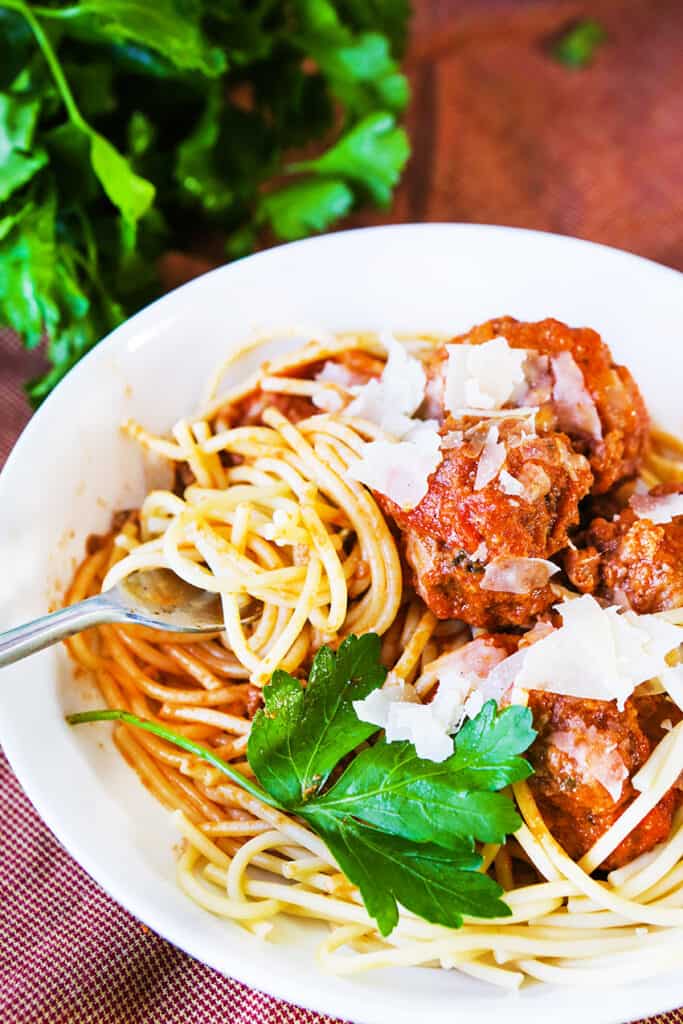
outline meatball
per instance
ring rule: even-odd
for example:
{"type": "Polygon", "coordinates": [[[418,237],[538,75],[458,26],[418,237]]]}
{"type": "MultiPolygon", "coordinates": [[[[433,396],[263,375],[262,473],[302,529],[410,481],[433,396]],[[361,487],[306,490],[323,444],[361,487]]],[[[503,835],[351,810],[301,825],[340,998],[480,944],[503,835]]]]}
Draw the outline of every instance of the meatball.
{"type": "MultiPolygon", "coordinates": [[[[580,859],[621,815],[637,796],[631,780],[646,761],[657,742],[662,738],[661,719],[679,717],[674,706],[665,696],[645,698],[646,704],[636,699],[628,701],[623,711],[619,711],[614,702],[586,700],[538,691],[530,691],[529,701],[538,735],[527,755],[535,771],[529,782],[547,826],[569,855],[576,860],[580,859]],[[659,719],[659,735],[650,737],[649,732],[656,732],[659,719]]],[[[677,791],[672,789],[600,866],[606,870],[618,868],[669,837],[678,800],[677,791]]]]}
{"type": "Polygon", "coordinates": [[[568,530],[579,521],[578,503],[590,489],[592,478],[586,458],[574,452],[567,437],[561,434],[527,435],[515,420],[501,422],[496,429],[504,460],[498,473],[481,487],[482,424],[463,434],[462,440],[444,451],[442,461],[430,478],[427,494],[414,509],[404,511],[380,493],[375,496],[385,512],[392,516],[402,532],[404,554],[412,573],[415,589],[438,618],[459,618],[471,625],[489,629],[532,624],[535,617],[547,610],[555,598],[545,576],[543,583],[520,594],[493,588],[485,574],[492,561],[505,557],[547,559],[567,545],[568,530]]]}
{"type": "MultiPolygon", "coordinates": [[[[626,368],[614,363],[609,349],[596,332],[587,328],[572,328],[552,318],[532,323],[519,322],[510,316],[487,321],[451,342],[478,345],[502,335],[513,349],[527,349],[537,355],[527,359],[525,367],[526,385],[513,404],[536,405],[541,407],[536,422],[539,430],[562,430],[570,436],[575,449],[589,458],[594,478],[593,494],[605,494],[617,481],[636,475],[647,440],[649,423],[646,408],[637,386],[626,368]],[[574,400],[566,387],[566,375],[576,374],[575,366],[580,370],[587,394],[585,403],[574,400]],[[560,366],[563,370],[562,379],[558,374],[560,366]]],[[[447,357],[446,348],[440,348],[427,366],[428,382],[425,410],[428,415],[443,416],[444,371],[447,357]]],[[[570,389],[581,385],[580,378],[570,383],[570,389]]]]}
{"type": "MultiPolygon", "coordinates": [[[[629,606],[639,614],[652,613],[683,606],[683,516],[674,516],[671,521],[658,524],[647,518],[640,518],[630,506],[609,521],[602,518],[595,519],[582,537],[580,547],[567,552],[564,560],[566,573],[575,587],[585,593],[594,593],[611,602],[629,606]]],[[[653,489],[650,496],[654,498],[671,494],[683,494],[683,484],[664,484],[653,489]]]]}

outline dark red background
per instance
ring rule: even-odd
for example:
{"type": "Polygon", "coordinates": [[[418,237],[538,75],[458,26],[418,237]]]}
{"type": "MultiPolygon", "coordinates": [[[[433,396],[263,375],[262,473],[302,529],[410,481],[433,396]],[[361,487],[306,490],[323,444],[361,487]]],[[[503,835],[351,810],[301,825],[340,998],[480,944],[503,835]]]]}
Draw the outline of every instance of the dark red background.
{"type": "MultiPolygon", "coordinates": [[[[414,154],[391,211],[354,217],[354,224],[435,220],[498,223],[570,234],[621,247],[683,270],[683,6],[679,0],[551,0],[418,0],[407,67],[413,84],[413,102],[407,119],[414,154]],[[548,40],[578,17],[599,19],[609,36],[590,68],[571,71],[548,56],[548,40]]],[[[328,1020],[289,1007],[219,977],[147,931],[108,899],[57,845],[29,807],[4,761],[0,762],[3,813],[0,817],[0,1019],[6,1024],[191,1024],[298,1024],[328,1020]]],[[[2,462],[30,413],[21,391],[22,382],[40,368],[40,355],[27,355],[8,332],[0,332],[0,458],[2,462]]],[[[205,255],[168,254],[163,273],[169,287],[212,265],[205,255]]],[[[683,1014],[677,1012],[659,1020],[682,1022],[683,1014]]]]}

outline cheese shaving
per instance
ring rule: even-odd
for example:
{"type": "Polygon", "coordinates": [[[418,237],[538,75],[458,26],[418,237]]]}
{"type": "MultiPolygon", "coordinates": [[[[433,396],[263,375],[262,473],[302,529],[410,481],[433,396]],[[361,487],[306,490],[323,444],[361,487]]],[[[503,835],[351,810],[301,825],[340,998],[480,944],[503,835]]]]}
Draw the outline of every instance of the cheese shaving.
{"type": "Polygon", "coordinates": [[[565,601],[555,608],[562,615],[563,625],[545,638],[519,652],[524,657],[514,683],[527,690],[536,689],[587,699],[615,700],[621,710],[636,686],[666,670],[665,656],[680,644],[683,635],[679,628],[655,615],[640,615],[627,611],[622,613],[615,607],[603,609],[591,595],[584,595],[579,598],[565,601]]]}
{"type": "Polygon", "coordinates": [[[610,740],[607,735],[591,724],[579,733],[561,730],[551,733],[547,740],[548,745],[556,748],[570,757],[577,767],[579,776],[583,782],[590,784],[596,780],[611,797],[613,803],[617,803],[622,794],[624,781],[629,777],[629,772],[619,752],[617,743],[610,740]]]}
{"type": "Polygon", "coordinates": [[[559,429],[571,434],[576,433],[586,435],[597,440],[602,439],[602,425],[593,399],[586,387],[584,376],[571,353],[564,351],[552,358],[551,363],[555,380],[553,388],[553,400],[559,429]]]}
{"type": "Polygon", "coordinates": [[[388,351],[388,359],[380,379],[351,389],[356,396],[345,411],[346,415],[369,420],[397,439],[372,441],[364,445],[360,459],[349,465],[349,475],[392,500],[403,509],[414,508],[427,493],[429,478],[441,462],[440,439],[437,421],[412,419],[412,415],[423,402],[426,378],[421,362],[408,354],[406,349],[389,334],[381,337],[388,351]]]}
{"type": "Polygon", "coordinates": [[[316,392],[312,396],[312,401],[315,406],[326,412],[337,412],[341,410],[345,403],[344,399],[335,388],[327,387],[316,392]]]}
{"type": "Polygon", "coordinates": [[[524,485],[506,470],[502,470],[499,475],[499,487],[502,492],[508,495],[515,496],[521,496],[524,492],[524,485]]]}
{"type": "Polygon", "coordinates": [[[328,360],[316,375],[315,380],[320,382],[335,384],[345,390],[349,390],[354,386],[358,385],[357,375],[344,365],[333,360],[328,360]]]}
{"type": "Polygon", "coordinates": [[[450,431],[443,435],[440,447],[444,450],[449,450],[458,447],[463,444],[464,438],[464,431],[460,430],[456,430],[450,431]]]}
{"type": "Polygon", "coordinates": [[[524,364],[527,354],[525,350],[512,349],[505,337],[498,337],[480,345],[447,345],[448,360],[446,368],[444,401],[447,410],[469,408],[477,411],[500,409],[510,398],[518,385],[524,381],[524,364]]]}
{"type": "Polygon", "coordinates": [[[672,493],[660,495],[638,494],[633,495],[629,503],[638,518],[650,520],[653,524],[659,525],[671,522],[674,517],[683,516],[683,493],[672,493]]]}
{"type": "Polygon", "coordinates": [[[482,640],[476,640],[453,652],[444,655],[429,665],[426,672],[439,680],[438,690],[433,700],[427,704],[418,703],[414,688],[408,684],[386,684],[383,689],[374,691],[364,700],[352,702],[358,718],[385,729],[387,742],[406,740],[412,743],[419,757],[439,763],[454,753],[453,736],[465,717],[474,717],[483,705],[483,699],[477,688],[494,666],[506,656],[504,651],[482,640]]]}
{"type": "Polygon", "coordinates": [[[498,427],[494,425],[489,428],[478,464],[474,485],[474,491],[480,490],[497,477],[499,471],[504,464],[507,456],[506,446],[498,441],[499,435],[498,427]]]}
{"type": "Polygon", "coordinates": [[[348,475],[384,495],[405,510],[417,506],[427,493],[429,477],[437,468],[441,460],[440,444],[441,440],[435,421],[410,421],[411,427],[400,442],[374,441],[364,445],[361,458],[349,464],[348,475]]]}
{"type": "Polygon", "coordinates": [[[492,560],[487,566],[481,581],[481,588],[485,590],[515,594],[526,594],[547,584],[551,576],[559,571],[558,566],[548,560],[537,558],[506,556],[502,556],[492,560]]]}
{"type": "Polygon", "coordinates": [[[401,439],[412,427],[412,416],[423,401],[426,381],[426,375],[421,363],[409,354],[406,349],[389,333],[380,337],[387,349],[388,358],[381,377],[350,389],[355,397],[345,411],[346,415],[368,420],[382,428],[385,432],[401,439]]]}

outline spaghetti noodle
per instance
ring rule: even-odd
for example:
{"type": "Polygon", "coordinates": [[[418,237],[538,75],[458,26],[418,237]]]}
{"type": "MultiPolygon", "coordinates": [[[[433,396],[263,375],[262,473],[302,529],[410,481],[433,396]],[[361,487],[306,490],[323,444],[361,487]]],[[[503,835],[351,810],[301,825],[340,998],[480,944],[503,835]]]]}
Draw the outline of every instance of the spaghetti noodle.
{"type": "MultiPolygon", "coordinates": [[[[435,662],[472,638],[462,622],[438,620],[406,580],[393,531],[371,492],[347,472],[367,442],[383,438],[382,429],[366,419],[321,410],[294,422],[277,407],[282,398],[312,400],[319,410],[338,408],[348,401],[348,388],[331,378],[313,379],[307,371],[350,351],[376,361],[385,359],[384,344],[372,334],[325,338],[270,364],[231,394],[217,395],[224,374],[247,348],[240,350],[216,373],[202,413],[175,426],[171,439],[156,437],[134,422],[124,427],[144,448],[183,468],[191,480],[186,487],[148,493],[139,511],[127,514],[111,534],[93,543],[66,596],[69,604],[109,587],[135,570],[166,566],[192,585],[221,594],[226,632],[202,639],[122,625],[102,626],[67,641],[73,658],[93,673],[108,705],[163,724],[205,745],[249,778],[254,777],[245,755],[250,721],[260,702],[260,690],[276,668],[304,672],[321,644],[335,645],[348,633],[379,633],[391,682],[412,684],[418,699],[429,699],[438,679],[435,662]],[[244,422],[244,404],[258,389],[265,398],[259,423],[244,422]]],[[[438,965],[514,990],[528,977],[565,985],[593,985],[644,978],[680,963],[683,934],[683,812],[678,811],[668,840],[600,880],[591,874],[670,789],[683,768],[683,723],[668,732],[640,773],[640,795],[576,864],[551,835],[526,782],[513,787],[524,824],[503,846],[484,845],[481,871],[491,871],[505,890],[512,916],[495,920],[467,920],[458,931],[433,925],[402,909],[396,930],[382,938],[355,889],[340,872],[323,841],[296,819],[274,809],[228,781],[218,769],[154,736],[120,724],[115,730],[116,744],[150,790],[173,814],[185,842],[177,868],[178,882],[187,896],[212,913],[236,921],[260,937],[276,936],[278,916],[285,914],[328,922],[331,930],[318,952],[322,967],[344,975],[385,966],[438,965]]],[[[683,479],[683,444],[655,430],[642,472],[646,484],[683,479]]],[[[407,343],[412,354],[423,359],[435,350],[435,340],[421,337],[407,343]]],[[[683,612],[663,614],[683,624],[683,612]]]]}

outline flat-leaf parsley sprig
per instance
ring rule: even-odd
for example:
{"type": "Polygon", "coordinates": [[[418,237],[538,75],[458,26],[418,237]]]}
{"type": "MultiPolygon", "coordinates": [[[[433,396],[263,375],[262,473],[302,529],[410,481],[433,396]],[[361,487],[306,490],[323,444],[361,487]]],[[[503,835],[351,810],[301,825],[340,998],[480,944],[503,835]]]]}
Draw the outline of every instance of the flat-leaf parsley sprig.
{"type": "Polygon", "coordinates": [[[440,764],[419,758],[409,742],[387,743],[374,725],[360,721],[351,705],[382,685],[387,674],[380,662],[380,640],[375,634],[346,637],[336,653],[324,646],[315,656],[307,684],[278,669],[264,690],[264,705],[253,720],[246,754],[259,786],[205,748],[160,725],[114,709],[69,716],[70,723],[114,719],[148,730],[207,761],[264,803],[297,816],[325,841],[341,870],[360,891],[364,904],[384,936],[398,924],[399,904],[428,921],[449,927],[460,927],[464,916],[493,918],[511,915],[498,884],[479,870],[482,864],[475,842],[501,842],[522,824],[511,797],[500,790],[532,773],[522,754],[535,739],[529,709],[512,706],[500,712],[490,700],[476,717],[465,724],[454,739],[454,754],[440,764]]]}
{"type": "Polygon", "coordinates": [[[159,257],[168,250],[214,249],[224,238],[229,256],[245,256],[259,241],[290,240],[325,230],[363,202],[387,205],[410,152],[406,133],[398,123],[408,101],[408,82],[399,67],[409,18],[408,0],[366,3],[349,0],[15,0],[0,0],[0,326],[12,326],[31,348],[47,337],[48,372],[28,388],[37,405],[77,360],[105,334],[162,290],[156,269],[159,257]]]}

